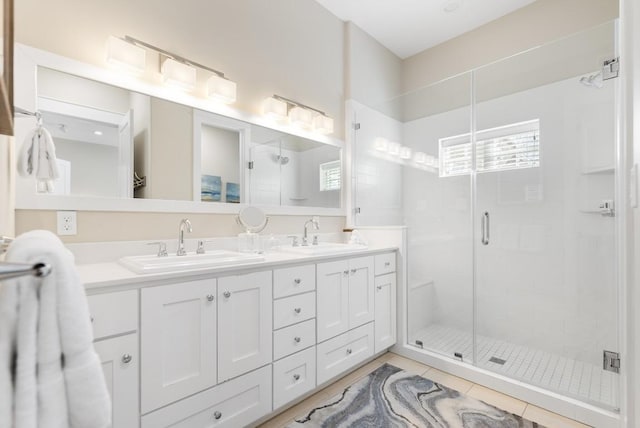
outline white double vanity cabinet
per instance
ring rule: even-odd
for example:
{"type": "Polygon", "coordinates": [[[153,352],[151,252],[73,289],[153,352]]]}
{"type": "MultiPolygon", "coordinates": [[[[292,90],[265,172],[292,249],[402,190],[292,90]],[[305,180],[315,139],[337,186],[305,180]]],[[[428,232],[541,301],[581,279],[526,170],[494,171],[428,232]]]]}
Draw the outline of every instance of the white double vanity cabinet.
{"type": "Polygon", "coordinates": [[[129,280],[118,280],[117,285],[89,287],[87,291],[94,329],[96,349],[102,359],[105,376],[112,395],[114,427],[240,427],[254,424],[272,412],[282,409],[395,344],[396,318],[396,251],[370,250],[347,256],[302,258],[274,263],[256,263],[216,273],[185,273],[181,275],[132,275],[129,280]]]}

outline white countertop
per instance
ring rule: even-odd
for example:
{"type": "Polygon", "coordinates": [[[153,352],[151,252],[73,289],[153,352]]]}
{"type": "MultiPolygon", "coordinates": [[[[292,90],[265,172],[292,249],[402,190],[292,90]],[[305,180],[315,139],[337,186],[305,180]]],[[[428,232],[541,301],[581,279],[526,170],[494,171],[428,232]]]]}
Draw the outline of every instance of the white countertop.
{"type": "Polygon", "coordinates": [[[156,282],[162,282],[173,279],[188,280],[204,277],[218,276],[218,274],[242,271],[253,271],[271,268],[288,264],[313,263],[334,259],[348,258],[398,250],[397,247],[389,246],[371,247],[364,250],[353,251],[347,253],[309,256],[280,252],[266,253],[263,261],[216,267],[187,270],[166,273],[136,274],[116,262],[106,262],[82,264],[76,265],[79,275],[87,290],[95,291],[106,288],[116,288],[141,285],[156,282]]]}

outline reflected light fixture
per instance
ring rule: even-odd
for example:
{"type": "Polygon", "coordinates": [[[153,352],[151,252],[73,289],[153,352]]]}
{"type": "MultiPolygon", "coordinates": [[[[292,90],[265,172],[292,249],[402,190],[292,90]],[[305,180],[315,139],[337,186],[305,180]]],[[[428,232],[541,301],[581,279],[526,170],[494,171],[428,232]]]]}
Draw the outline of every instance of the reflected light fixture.
{"type": "Polygon", "coordinates": [[[387,152],[389,143],[386,139],[379,137],[375,139],[374,143],[374,147],[376,151],[383,152],[387,152]]]}
{"type": "Polygon", "coordinates": [[[281,122],[289,120],[287,114],[288,112],[288,107],[286,102],[274,97],[267,97],[263,102],[263,115],[269,118],[281,122]]]}
{"type": "Polygon", "coordinates": [[[424,164],[426,161],[427,156],[426,153],[422,152],[415,152],[413,159],[415,160],[413,161],[420,164],[424,164]]]}
{"type": "Polygon", "coordinates": [[[174,59],[167,57],[162,63],[161,70],[162,78],[164,83],[170,86],[176,87],[189,92],[195,89],[197,76],[195,68],[187,64],[177,61],[174,59]]]}
{"type": "Polygon", "coordinates": [[[395,142],[389,142],[388,147],[388,153],[392,155],[400,155],[400,150],[401,146],[399,143],[395,142]]]}
{"type": "Polygon", "coordinates": [[[110,36],[107,41],[107,53],[106,60],[108,64],[122,70],[139,75],[145,71],[146,63],[146,50],[127,41],[114,36],[110,36]]]}
{"type": "Polygon", "coordinates": [[[209,78],[207,82],[207,95],[211,98],[222,102],[226,104],[230,104],[236,101],[236,83],[217,74],[215,74],[209,78]]]}
{"type": "Polygon", "coordinates": [[[401,159],[405,159],[406,160],[411,159],[412,155],[412,151],[411,148],[404,146],[403,145],[400,149],[400,151],[399,155],[401,159]]]}
{"type": "Polygon", "coordinates": [[[275,94],[263,101],[263,115],[279,121],[283,121],[288,120],[291,125],[306,130],[312,130],[318,133],[325,134],[330,134],[334,132],[334,120],[325,113],[319,110],[290,99],[275,94]]]}

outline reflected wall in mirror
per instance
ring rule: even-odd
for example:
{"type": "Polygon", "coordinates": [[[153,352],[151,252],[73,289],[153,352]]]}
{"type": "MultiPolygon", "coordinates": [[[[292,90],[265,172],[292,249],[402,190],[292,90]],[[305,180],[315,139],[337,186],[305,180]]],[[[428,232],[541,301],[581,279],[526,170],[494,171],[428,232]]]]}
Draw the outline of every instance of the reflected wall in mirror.
{"type": "MultiPolygon", "coordinates": [[[[49,68],[37,66],[37,108],[42,114],[44,126],[51,132],[56,148],[61,176],[55,184],[55,194],[79,197],[134,198],[212,203],[247,203],[272,206],[294,206],[341,208],[341,148],[227,117],[49,68]],[[134,187],[134,174],[144,179],[134,187]]],[[[35,193],[34,185],[21,178],[23,187],[35,193]]]]}

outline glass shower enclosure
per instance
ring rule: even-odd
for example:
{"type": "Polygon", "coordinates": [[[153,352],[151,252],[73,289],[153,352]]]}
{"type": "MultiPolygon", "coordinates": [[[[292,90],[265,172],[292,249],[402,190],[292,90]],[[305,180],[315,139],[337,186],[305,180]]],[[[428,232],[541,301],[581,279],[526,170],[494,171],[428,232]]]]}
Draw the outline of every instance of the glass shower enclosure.
{"type": "Polygon", "coordinates": [[[406,338],[408,346],[453,359],[610,410],[619,408],[617,372],[603,369],[603,355],[614,356],[618,350],[615,189],[616,185],[616,81],[602,64],[616,57],[616,22],[611,22],[398,97],[374,108],[356,104],[353,111],[365,132],[357,131],[354,158],[356,226],[402,224],[407,225],[408,247],[406,338]]]}

